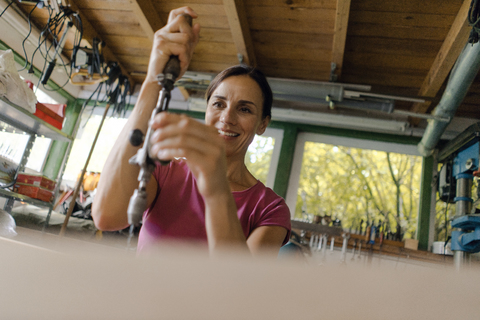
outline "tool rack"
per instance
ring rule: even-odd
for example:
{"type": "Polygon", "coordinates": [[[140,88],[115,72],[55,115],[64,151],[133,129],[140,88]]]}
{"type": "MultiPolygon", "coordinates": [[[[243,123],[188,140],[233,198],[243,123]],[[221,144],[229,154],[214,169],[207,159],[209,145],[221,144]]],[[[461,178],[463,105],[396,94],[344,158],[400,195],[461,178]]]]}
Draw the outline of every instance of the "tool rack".
{"type": "Polygon", "coordinates": [[[45,207],[49,209],[44,228],[48,227],[49,220],[57,197],[63,173],[71,146],[74,138],[59,130],[31,113],[23,108],[11,102],[4,98],[0,98],[0,121],[8,125],[5,129],[8,130],[13,128],[28,135],[29,139],[23,153],[22,158],[16,172],[23,172],[29,157],[31,149],[37,136],[49,138],[53,140],[68,142],[67,151],[63,157],[62,163],[56,179],[56,186],[54,192],[54,196],[51,202],[47,202],[36,199],[1,188],[0,189],[0,197],[8,198],[4,206],[4,210],[11,213],[15,201],[20,201],[41,207],[45,207]]]}

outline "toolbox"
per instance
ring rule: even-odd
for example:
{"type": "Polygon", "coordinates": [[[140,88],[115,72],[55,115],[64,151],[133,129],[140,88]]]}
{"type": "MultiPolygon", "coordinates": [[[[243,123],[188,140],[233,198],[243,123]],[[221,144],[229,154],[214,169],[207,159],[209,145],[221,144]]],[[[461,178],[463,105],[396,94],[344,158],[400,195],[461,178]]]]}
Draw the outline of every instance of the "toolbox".
{"type": "Polygon", "coordinates": [[[36,111],[34,115],[50,124],[60,130],[62,129],[65,116],[66,104],[58,104],[36,103],[36,111]]]}
{"type": "Polygon", "coordinates": [[[54,196],[52,191],[42,188],[39,186],[32,185],[28,184],[16,183],[14,187],[14,192],[36,199],[41,200],[46,202],[50,202],[53,200],[53,196],[54,196]]]}
{"type": "Polygon", "coordinates": [[[17,179],[16,182],[18,183],[25,184],[42,187],[43,188],[52,191],[55,189],[56,182],[42,175],[36,174],[18,173],[17,179]]]}

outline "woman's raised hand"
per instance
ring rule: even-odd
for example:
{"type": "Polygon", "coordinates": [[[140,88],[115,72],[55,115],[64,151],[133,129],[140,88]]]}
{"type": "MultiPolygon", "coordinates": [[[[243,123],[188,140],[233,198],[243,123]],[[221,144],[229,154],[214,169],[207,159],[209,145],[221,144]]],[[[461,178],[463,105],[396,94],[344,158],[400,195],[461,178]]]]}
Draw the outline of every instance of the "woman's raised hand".
{"type": "Polygon", "coordinates": [[[158,30],[155,34],[152,50],[150,57],[147,75],[145,81],[150,82],[157,83],[157,75],[163,72],[165,66],[171,55],[177,55],[180,61],[181,71],[179,77],[183,75],[187,69],[191,59],[195,47],[199,39],[200,26],[197,22],[192,27],[182,15],[187,14],[195,19],[199,16],[189,7],[183,7],[171,11],[169,15],[168,22],[162,29],[158,30]]]}
{"type": "Polygon", "coordinates": [[[213,197],[219,193],[231,193],[226,174],[227,168],[224,140],[219,136],[217,128],[211,126],[207,126],[185,115],[162,113],[157,114],[150,127],[155,130],[150,141],[151,145],[151,154],[162,160],[170,160],[183,157],[186,158],[187,164],[197,180],[197,187],[204,198],[213,197]]]}

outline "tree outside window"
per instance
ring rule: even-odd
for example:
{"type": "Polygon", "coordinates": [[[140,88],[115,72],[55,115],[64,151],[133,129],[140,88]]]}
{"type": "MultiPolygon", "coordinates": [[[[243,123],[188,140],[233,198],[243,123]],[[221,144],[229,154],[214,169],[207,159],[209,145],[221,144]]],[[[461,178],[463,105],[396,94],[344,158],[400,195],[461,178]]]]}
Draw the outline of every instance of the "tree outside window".
{"type": "Polygon", "coordinates": [[[422,161],[421,157],[381,151],[360,149],[313,142],[306,142],[304,151],[295,211],[295,218],[302,218],[315,215],[328,217],[341,220],[343,228],[355,230],[365,229],[366,224],[382,225],[384,230],[411,238],[415,236],[419,203],[420,182],[422,161]]]}

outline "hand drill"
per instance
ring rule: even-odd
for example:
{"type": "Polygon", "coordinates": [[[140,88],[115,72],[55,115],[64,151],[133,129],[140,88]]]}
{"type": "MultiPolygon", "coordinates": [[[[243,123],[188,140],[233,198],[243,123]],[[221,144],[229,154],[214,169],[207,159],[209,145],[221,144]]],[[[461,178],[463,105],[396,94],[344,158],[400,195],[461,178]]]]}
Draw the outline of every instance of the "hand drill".
{"type": "MultiPolygon", "coordinates": [[[[138,176],[139,186],[134,192],[130,200],[127,212],[130,229],[129,242],[133,232],[134,226],[138,226],[142,218],[142,214],[146,210],[147,202],[147,196],[146,187],[155,168],[156,162],[160,162],[163,166],[167,164],[171,161],[164,161],[157,159],[149,154],[150,146],[150,139],[152,132],[150,124],[145,135],[138,129],[133,130],[130,135],[130,143],[135,146],[143,145],[131,159],[129,159],[129,164],[140,165],[140,171],[138,176]]],[[[171,96],[171,91],[174,87],[174,83],[177,79],[181,71],[180,62],[177,56],[172,55],[168,61],[162,73],[157,76],[158,83],[162,86],[156,106],[151,115],[151,121],[158,113],[168,111],[168,106],[171,96]]],[[[192,17],[184,13],[184,17],[191,26],[192,24],[192,17]]]]}

